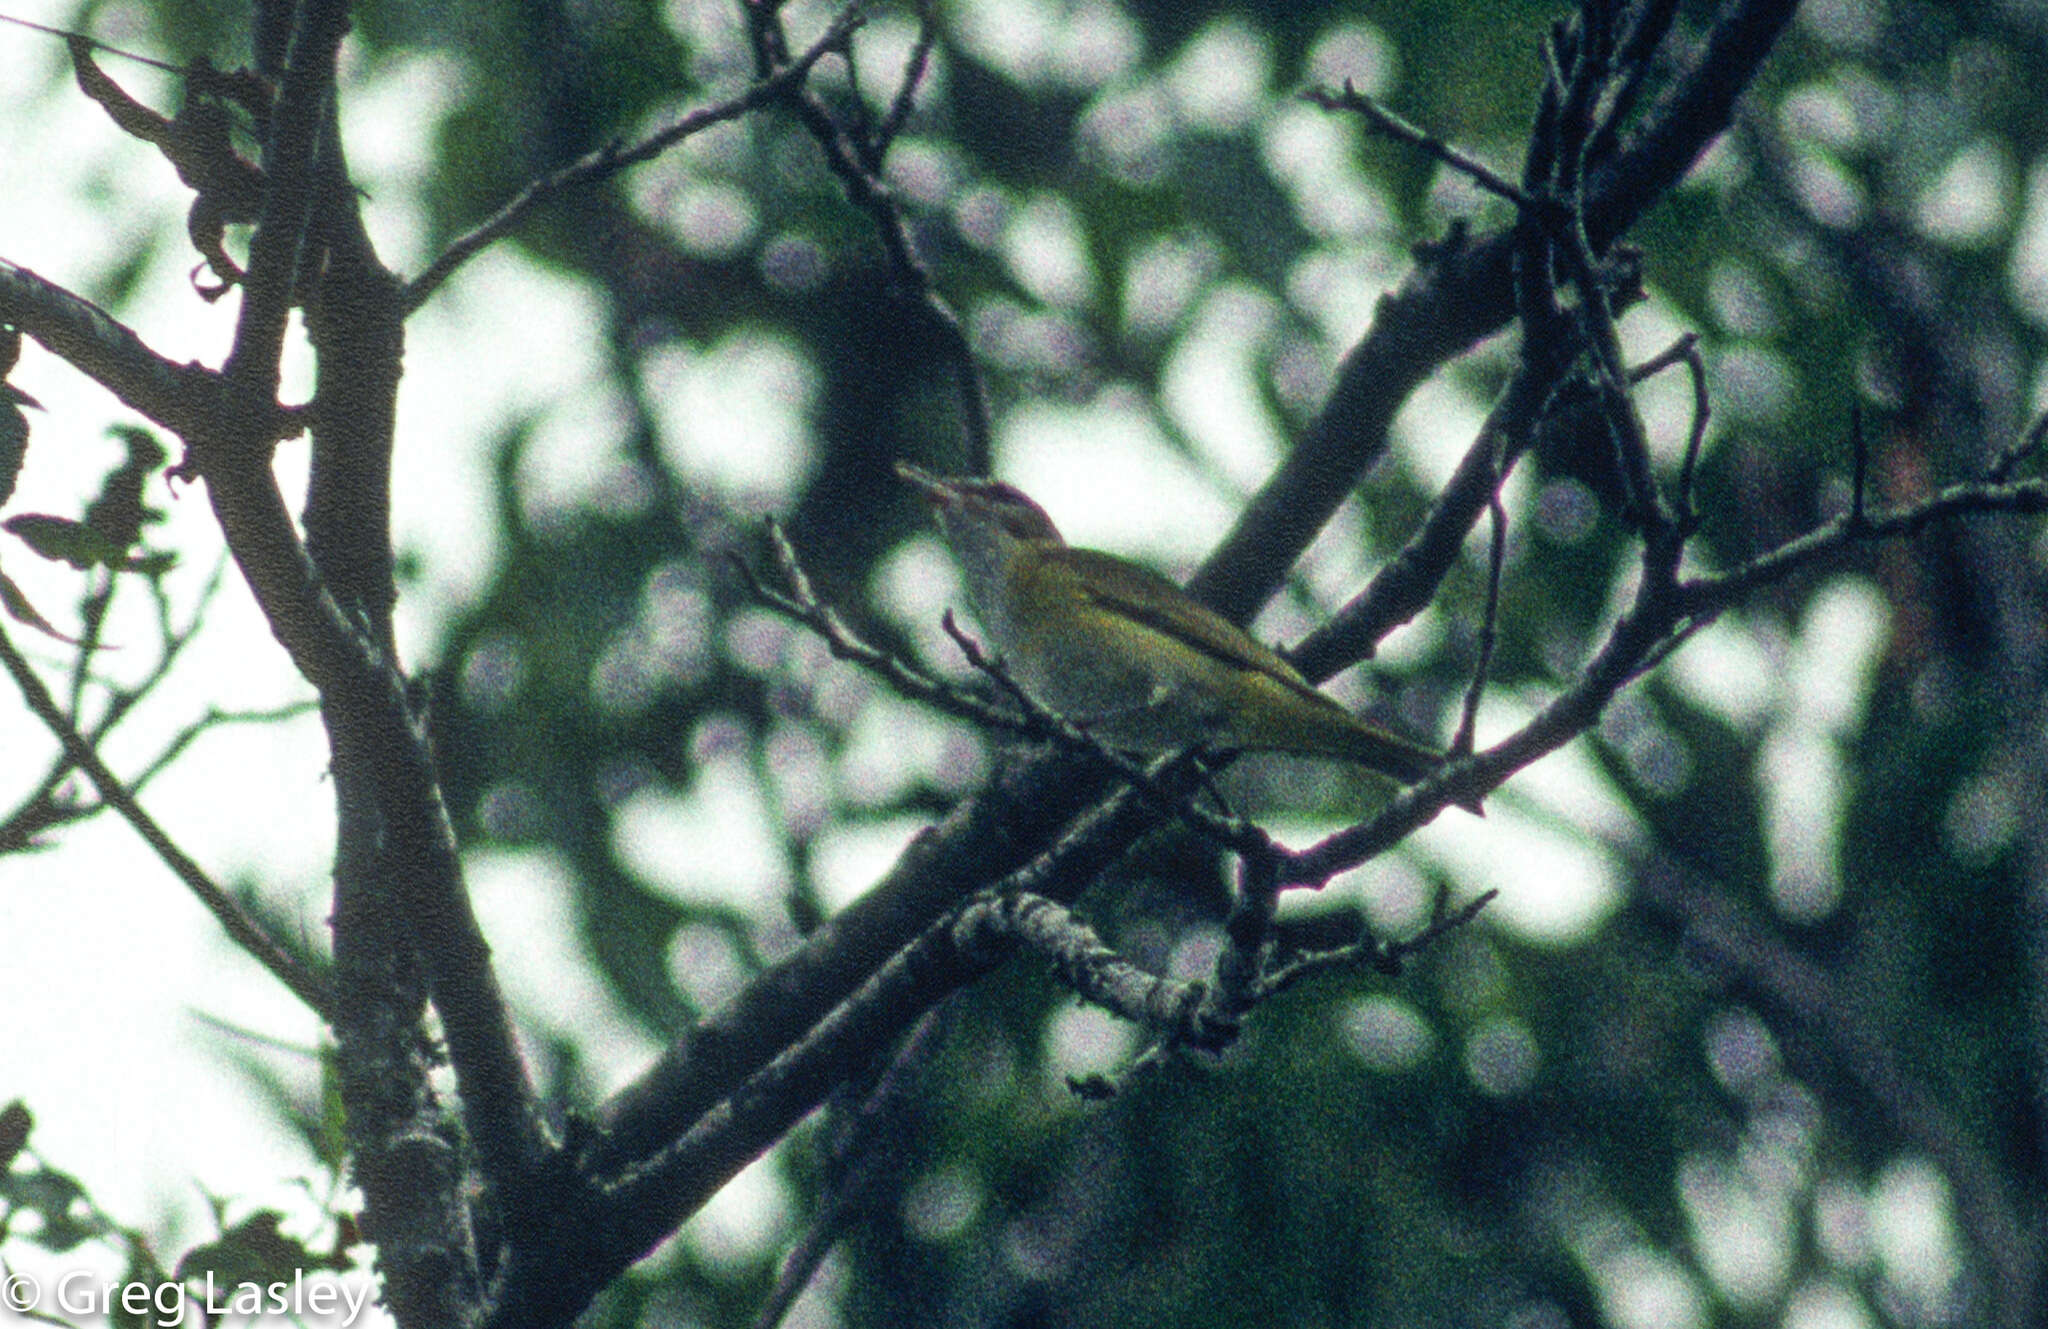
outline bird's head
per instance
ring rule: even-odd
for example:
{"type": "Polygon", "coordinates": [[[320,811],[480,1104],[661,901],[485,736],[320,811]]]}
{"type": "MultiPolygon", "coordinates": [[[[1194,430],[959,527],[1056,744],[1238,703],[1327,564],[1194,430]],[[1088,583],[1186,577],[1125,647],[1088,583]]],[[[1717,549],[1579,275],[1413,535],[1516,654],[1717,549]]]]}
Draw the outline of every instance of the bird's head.
{"type": "Polygon", "coordinates": [[[896,464],[896,474],[919,490],[938,518],[949,541],[959,548],[964,542],[1004,544],[1011,541],[1032,545],[1060,545],[1064,543],[1054,523],[1039,505],[1014,486],[1004,482],[974,477],[939,477],[907,463],[896,464]]]}

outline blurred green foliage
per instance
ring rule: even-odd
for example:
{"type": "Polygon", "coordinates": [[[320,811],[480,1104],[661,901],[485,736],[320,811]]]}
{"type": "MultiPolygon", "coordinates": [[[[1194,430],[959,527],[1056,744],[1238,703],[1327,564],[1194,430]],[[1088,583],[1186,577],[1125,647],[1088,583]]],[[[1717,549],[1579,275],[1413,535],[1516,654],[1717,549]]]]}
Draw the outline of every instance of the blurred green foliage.
{"type": "MultiPolygon", "coordinates": [[[[1220,1066],[1178,1066],[1104,1107],[1061,1088],[1094,1047],[1060,988],[1021,964],[957,1002],[914,1106],[890,1134],[891,1178],[861,1205],[828,1288],[846,1324],[1819,1324],[1977,1323],[2039,1250],[1987,1251],[1993,1225],[1955,1202],[1976,1166],[2028,1228],[2043,1178],[2037,675],[2019,673],[2043,624],[2028,533],[1984,524],[1881,550],[1766,592],[1731,628],[1764,663],[1766,705],[1741,709],[1659,673],[1587,747],[1624,815],[1584,825],[1538,798],[1503,800],[1598,854],[1620,902],[1562,941],[1486,921],[1388,977],[1323,977],[1262,1009],[1220,1066]],[[1869,590],[1884,612],[1867,687],[1816,740],[1837,776],[1807,824],[1773,829],[1771,748],[1802,722],[1787,670],[1823,587],[1869,590]],[[1785,837],[1820,844],[1825,880],[1786,879],[1785,837]],[[1930,1165],[1941,1184],[1917,1210],[1908,1181],[1930,1165]],[[1754,963],[1730,963],[1728,937],[1754,941],[1754,963]],[[1886,1242],[1913,1213],[1919,1244],[1886,1242]]],[[[442,626],[433,717],[450,803],[466,845],[549,855],[572,879],[580,939],[625,1010],[663,1040],[703,1009],[676,938],[718,936],[750,971],[832,907],[819,859],[840,828],[936,816],[960,795],[965,760],[879,784],[854,763],[873,690],[751,604],[727,560],[760,557],[753,517],[779,510],[823,592],[883,645],[929,644],[879,590],[919,525],[888,472],[897,457],[957,468],[964,432],[944,350],[795,120],[770,112],[718,130],[626,180],[549,205],[508,244],[603,297],[603,357],[628,405],[622,474],[563,511],[521,470],[539,419],[518,420],[494,443],[501,544],[483,591],[442,626]],[[751,339],[797,358],[810,377],[795,471],[753,495],[680,471],[648,363],[751,339]],[[664,887],[622,857],[620,817],[638,799],[685,799],[717,763],[749,773],[787,867],[746,903],[664,887]]],[[[1552,4],[1250,5],[968,0],[944,4],[936,67],[890,163],[914,239],[982,356],[999,424],[1030,403],[1124,402],[1234,506],[1244,489],[1163,396],[1217,292],[1254,293],[1271,318],[1244,330],[1254,400],[1283,438],[1306,421],[1371,303],[1454,219],[1503,220],[1428,161],[1291,100],[1304,84],[1350,74],[1405,115],[1506,168],[1519,160],[1552,4]],[[1069,228],[1079,291],[1046,281],[1014,229],[1026,215],[1069,228]]],[[[1866,415],[1873,497],[1902,502],[1975,472],[2022,425],[2038,370],[2044,305],[2034,185],[2043,149],[2039,6],[1835,0],[1794,24],[1728,140],[1633,232],[1652,300],[1629,318],[1647,356],[1684,326],[1704,333],[1717,424],[1701,469],[1699,564],[1729,565],[1812,527],[1846,503],[1852,402],[1866,415]]],[[[451,101],[419,202],[436,249],[540,172],[742,86],[750,67],[732,5],[360,5],[353,60],[365,76],[426,52],[451,101]]],[[[1496,675],[1503,696],[1541,698],[1591,649],[1634,565],[1626,534],[1581,482],[1539,455],[1521,476],[1496,675]]],[[[1157,968],[1213,931],[1225,895],[1201,853],[1150,842],[1087,902],[1113,941],[1157,968]]],[[[687,1237],[606,1296],[596,1320],[746,1324],[772,1272],[764,1256],[728,1259],[687,1237]]],[[[1474,652],[1485,552],[1476,540],[1422,647],[1370,676],[1415,730],[1446,735],[1474,652]]],[[[115,9],[176,57],[239,61],[240,5],[115,9]]],[[[861,91],[830,61],[821,80],[843,115],[888,101],[915,15],[880,4],[861,36],[861,91]]],[[[1421,468],[1397,456],[1367,481],[1369,562],[1394,550],[1432,498],[1421,468]]],[[[1358,788],[1274,777],[1236,791],[1255,810],[1311,821],[1356,813],[1358,788]]],[[[1545,880],[1474,880],[1420,855],[1404,867],[1420,890],[1545,892],[1545,880]]],[[[1447,373],[1455,397],[1480,411],[1509,361],[1492,345],[1447,373]]],[[[828,1171],[809,1129],[777,1155],[803,1211],[828,1171]]],[[[1378,876],[1301,927],[1389,921],[1378,876]]],[[[551,1095],[586,1107],[595,1092],[564,1045],[551,1095]]],[[[1651,417],[1667,462],[1684,436],[1684,403],[1651,417]]],[[[1295,623],[1329,612],[1303,585],[1291,589],[1295,623]]],[[[1683,3],[1679,33],[1695,38],[1714,7],[1683,3]]],[[[790,5],[799,38],[828,11],[790,5]]]]}

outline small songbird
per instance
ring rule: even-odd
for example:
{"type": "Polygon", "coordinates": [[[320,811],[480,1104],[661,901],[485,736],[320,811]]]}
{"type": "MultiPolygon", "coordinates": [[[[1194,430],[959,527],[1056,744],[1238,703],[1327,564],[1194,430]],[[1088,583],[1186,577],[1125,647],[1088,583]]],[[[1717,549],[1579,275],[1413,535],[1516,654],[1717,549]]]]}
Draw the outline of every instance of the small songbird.
{"type": "Polygon", "coordinates": [[[995,650],[1020,686],[1037,701],[1113,746],[1154,753],[1194,744],[1288,752],[1347,761],[1407,783],[1419,780],[1442,765],[1443,757],[1353,716],[1310,684],[1280,656],[1158,574],[1108,553],[1069,547],[1041,506],[1010,484],[980,478],[935,476],[900,462],[896,472],[923,493],[961,567],[970,600],[995,650]]]}

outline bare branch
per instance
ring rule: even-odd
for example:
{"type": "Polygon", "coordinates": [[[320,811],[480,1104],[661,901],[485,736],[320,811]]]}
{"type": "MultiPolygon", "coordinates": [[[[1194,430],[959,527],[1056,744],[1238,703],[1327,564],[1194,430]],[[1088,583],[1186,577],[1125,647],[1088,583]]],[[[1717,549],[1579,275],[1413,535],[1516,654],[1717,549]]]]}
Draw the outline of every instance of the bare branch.
{"type": "Polygon", "coordinates": [[[1176,1043],[1219,1051],[1235,1034],[1235,1025],[1214,1018],[1205,986],[1164,979],[1138,968],[1102,942],[1097,934],[1063,905],[1031,892],[997,892],[964,908],[953,928],[954,943],[971,956],[995,957],[1015,943],[1050,961],[1058,977],[1080,997],[1176,1043]]]}
{"type": "Polygon", "coordinates": [[[1480,188],[1522,208],[1534,207],[1534,200],[1523,189],[1431,133],[1412,124],[1356,89],[1350,79],[1346,79],[1340,91],[1312,87],[1300,94],[1302,99],[1326,110],[1354,112],[1377,132],[1413,147],[1471,179],[1480,188]]]}
{"type": "Polygon", "coordinates": [[[167,768],[198,738],[213,729],[224,727],[273,724],[317,711],[318,703],[308,700],[267,708],[244,710],[227,709],[211,706],[202,715],[179,730],[159,753],[137,773],[132,782],[132,789],[138,793],[167,768]]]}
{"type": "MultiPolygon", "coordinates": [[[[1445,361],[1501,327],[1514,311],[1514,234],[1512,230],[1437,249],[1424,267],[1379,303],[1366,336],[1345,356],[1326,404],[1276,472],[1244,508],[1232,529],[1187,585],[1191,594],[1235,622],[1244,623],[1264,604],[1337,507],[1385,453],[1391,421],[1412,389],[1445,361]]],[[[1587,181],[1586,222],[1596,249],[1612,242],[1676,182],[1728,123],[1733,105],[1797,8],[1793,0],[1739,0],[1725,5],[1691,65],[1648,113],[1618,153],[1594,167],[1587,181]]],[[[1466,530],[1483,506],[1483,498],[1471,508],[1466,530]]]]}
{"type": "Polygon", "coordinates": [[[973,667],[991,678],[1018,708],[1017,714],[992,707],[969,694],[939,682],[858,638],[834,609],[820,600],[780,524],[770,519],[766,527],[778,568],[791,589],[787,595],[764,583],[744,559],[734,558],[735,565],[761,602],[819,634],[833,655],[877,674],[901,694],[984,726],[1050,742],[1119,776],[1141,792],[1165,816],[1184,819],[1195,831],[1236,852],[1254,854],[1283,853],[1260,828],[1240,819],[1210,813],[1195,805],[1190,797],[1172,792],[1161,777],[1181,762],[1194,759],[1194,751],[1170,755],[1148,767],[1111,748],[1084,729],[1038,703],[1017,682],[1002,663],[990,657],[947,610],[941,624],[973,667]]]}
{"type": "Polygon", "coordinates": [[[1587,161],[1594,166],[1612,156],[1618,134],[1631,115],[1648,81],[1657,48],[1669,31],[1678,9],[1677,0],[1651,0],[1631,8],[1631,22],[1615,61],[1620,81],[1587,148],[1587,161]]]}
{"type": "Polygon", "coordinates": [[[1389,976],[1397,975],[1408,957],[1430,948],[1446,935],[1472,924],[1500,893],[1497,889],[1489,889],[1456,910],[1438,909],[1424,930],[1403,941],[1384,944],[1369,936],[1355,945],[1299,954],[1273,967],[1264,977],[1256,995],[1261,1001],[1285,991],[1303,980],[1331,970],[1350,970],[1364,965],[1389,976]]]}
{"type": "Polygon", "coordinates": [[[1415,535],[1376,573],[1360,593],[1289,653],[1292,662],[1312,681],[1322,681],[1352,663],[1370,656],[1381,638],[1428,606],[1459,557],[1465,541],[1534,433],[1542,407],[1552,390],[1548,373],[1523,370],[1510,382],[1415,535]]]}
{"type": "Polygon", "coordinates": [[[1056,866],[1018,886],[1057,899],[1071,899],[1082,883],[1112,860],[1141,828],[1156,824],[1156,815],[1128,789],[1097,805],[1110,779],[1062,754],[1049,754],[1003,772],[983,793],[956,806],[940,823],[917,837],[875,887],[813,931],[796,953],[766,970],[725,1007],[703,1020],[640,1077],[606,1105],[599,1117],[608,1128],[590,1164],[601,1172],[614,1172],[659,1150],[850,996],[873,970],[961,901],[1024,864],[1052,860],[1056,866]],[[1056,840],[1067,846],[1055,854],[1038,851],[1056,840]]]}
{"type": "Polygon", "coordinates": [[[98,51],[175,74],[183,75],[190,72],[187,67],[175,64],[114,46],[78,31],[46,25],[10,15],[0,14],[0,21],[26,29],[65,39],[69,42],[84,44],[87,49],[98,51]]]}
{"type": "MultiPolygon", "coordinates": [[[[917,250],[906,218],[894,192],[881,176],[881,152],[871,158],[849,138],[817,96],[801,84],[786,85],[782,96],[817,143],[850,202],[869,216],[889,265],[904,291],[915,300],[938,334],[952,368],[960,401],[966,456],[964,470],[985,475],[990,463],[993,424],[985,384],[959,315],[943,295],[917,250]]],[[[765,80],[787,64],[787,44],[777,5],[751,0],[743,7],[756,53],[757,71],[765,80]]]]}
{"type": "Polygon", "coordinates": [[[2010,479],[2012,472],[2027,459],[2038,453],[2044,440],[2048,438],[2048,413],[2043,413],[2023,433],[2002,449],[1986,472],[1986,479],[1996,483],[2010,479]]]}
{"type": "Polygon", "coordinates": [[[2048,513],[2048,479],[1996,485],[1979,482],[1956,485],[1908,508],[1872,514],[1853,526],[1846,515],[1734,570],[1681,581],[1672,579],[1678,556],[1675,543],[1647,542],[1635,601],[1616,623],[1577,681],[1510,738],[1400,791],[1376,816],[1296,854],[1294,864],[1303,884],[1317,884],[1384,851],[1451,805],[1475,802],[1515,772],[1587,730],[1621,688],[1667,656],[1679,642],[1746,595],[1855,542],[1908,535],[1946,518],[1994,512],[2048,513]]]}
{"type": "MultiPolygon", "coordinates": [[[[158,425],[187,439],[212,429],[220,388],[220,375],[199,365],[174,363],[148,347],[133,331],[95,304],[43,278],[28,269],[0,259],[0,324],[17,328],[109,390],[121,402],[158,425]]],[[[304,427],[300,415],[279,409],[264,429],[271,441],[292,437],[304,427]]]]}
{"type": "Polygon", "coordinates": [[[1868,513],[1858,522],[1848,513],[1739,567],[1686,580],[1677,589],[1685,614],[1706,616],[1720,613],[1759,588],[1781,580],[1825,556],[1857,542],[1912,535],[1940,521],[1963,516],[1997,512],[2037,515],[2048,512],[2048,480],[2031,479],[2003,484],[1969,482],[1948,486],[1925,500],[1905,507],[1868,513]]]}
{"type": "Polygon", "coordinates": [[[270,440],[262,435],[259,421],[274,409],[282,350],[301,246],[305,241],[316,194],[315,154],[323,126],[331,114],[336,52],[347,26],[348,0],[305,0],[295,25],[289,58],[272,112],[263,154],[263,203],[250,244],[234,340],[221,372],[225,392],[220,425],[201,436],[219,455],[200,458],[201,471],[212,481],[214,471],[267,463],[270,440]]]}
{"type": "Polygon", "coordinates": [[[1488,678],[1497,642],[1500,592],[1507,527],[1506,511],[1496,492],[1489,504],[1491,527],[1487,584],[1477,660],[1462,708],[1460,722],[1449,749],[1452,758],[1469,754],[1473,748],[1478,710],[1488,678]]]}
{"type": "Polygon", "coordinates": [[[759,601],[817,634],[827,645],[834,657],[854,664],[878,676],[904,697],[987,727],[1043,737],[1044,728],[993,707],[974,696],[929,677],[892,654],[871,646],[854,633],[835,609],[823,602],[816,594],[796,552],[779,523],[770,518],[765,527],[777,567],[790,589],[787,594],[764,582],[745,559],[734,554],[732,562],[759,601]]]}
{"type": "Polygon", "coordinates": [[[1579,308],[1591,348],[1616,454],[1616,470],[1622,480],[1631,516],[1647,537],[1654,538],[1673,523],[1654,480],[1646,430],[1628,391],[1629,377],[1621,352],[1619,334],[1605,284],[1594,259],[1581,212],[1575,207],[1555,228],[1556,250],[1580,292],[1579,308]]]}
{"type": "Polygon", "coordinates": [[[690,136],[774,102],[806,78],[817,61],[833,51],[843,49],[847,36],[864,20],[858,4],[846,7],[817,41],[793,61],[728,100],[687,113],[671,125],[628,147],[612,142],[529,183],[493,215],[451,242],[419,275],[404,285],[399,302],[406,315],[419,307],[464,262],[520,225],[536,206],[573,189],[595,184],[632,166],[651,159],[690,136]]]}
{"type": "Polygon", "coordinates": [[[63,745],[72,762],[89,778],[105,803],[118,811],[158,856],[217,919],[230,937],[326,1022],[331,1022],[331,997],[325,982],[303,968],[296,958],[279,946],[231,895],[211,879],[148,814],[65,715],[4,630],[0,628],[0,664],[13,677],[31,710],[63,745]]]}
{"type": "Polygon", "coordinates": [[[916,94],[924,79],[938,34],[938,19],[935,0],[917,0],[919,29],[900,82],[889,108],[871,140],[869,157],[871,170],[879,170],[882,160],[907,123],[914,109],[916,94]]]}
{"type": "MultiPolygon", "coordinates": [[[[612,1130],[598,1140],[583,1167],[598,1176],[616,1175],[593,1204],[556,1217],[559,1223],[506,1278],[505,1292],[486,1324],[510,1326],[545,1321],[585,1303],[590,1293],[658,1242],[737,1171],[781,1135],[881,1044],[953,990],[982,976],[1009,955],[969,921],[962,936],[963,904],[980,891],[988,898],[1028,892],[1060,903],[1073,898],[1156,816],[1126,789],[1093,808],[1044,851],[990,885],[987,847],[1004,841],[981,839],[969,861],[954,864],[946,859],[974,836],[920,836],[886,881],[812,934],[800,955],[773,968],[611,1107],[612,1130]],[[629,1151],[680,1117],[689,1123],[649,1155],[629,1151]],[[972,884],[929,913],[923,904],[967,882],[972,884]],[[902,927],[901,942],[886,934],[902,927]]],[[[1098,785],[1076,780],[1070,762],[1047,762],[1024,774],[1051,779],[1033,795],[997,811],[1008,830],[1030,837],[1049,834],[1038,826],[1016,827],[1083,784],[1083,798],[1098,785]]],[[[955,810],[986,818],[997,799],[955,810]]]]}
{"type": "Polygon", "coordinates": [[[1699,516],[1695,502],[1697,468],[1711,411],[1711,403],[1704,362],[1698,348],[1698,337],[1689,333],[1680,339],[1681,354],[1687,367],[1693,393],[1693,418],[1681,466],[1675,502],[1676,511],[1682,534],[1689,535],[1698,524],[1699,516]]]}

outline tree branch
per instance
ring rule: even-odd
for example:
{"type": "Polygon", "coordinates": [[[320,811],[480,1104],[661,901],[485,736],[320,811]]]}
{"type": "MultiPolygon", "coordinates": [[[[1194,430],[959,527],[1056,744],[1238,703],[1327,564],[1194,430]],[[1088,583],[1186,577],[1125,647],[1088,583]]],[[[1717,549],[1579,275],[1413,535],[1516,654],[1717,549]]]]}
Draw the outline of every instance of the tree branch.
{"type": "MultiPolygon", "coordinates": [[[[1513,232],[1501,232],[1477,241],[1446,246],[1397,290],[1380,299],[1369,331],[1344,359],[1330,397],[1281,467],[1248,503],[1231,530],[1189,583],[1190,593],[1242,625],[1271,595],[1340,503],[1386,452],[1390,421],[1417,384],[1446,361],[1502,327],[1513,312],[1513,232]]],[[[1796,8],[1795,0],[1733,0],[1725,4],[1696,61],[1645,117],[1642,128],[1612,160],[1597,165],[1588,177],[1585,207],[1587,232],[1597,250],[1606,247],[1673,185],[1728,124],[1733,105],[1796,8]]]]}
{"type": "MultiPolygon", "coordinates": [[[[203,435],[212,428],[217,414],[221,380],[218,374],[199,365],[174,363],[148,347],[133,331],[95,304],[15,264],[0,259],[0,324],[18,329],[110,391],[122,403],[162,427],[185,438],[203,435]]],[[[272,442],[293,436],[303,428],[303,421],[295,411],[275,410],[262,430],[272,442]]]]}
{"type": "Polygon", "coordinates": [[[2048,513],[2048,480],[2030,479],[2013,482],[1972,481],[1949,486],[1924,500],[1902,508],[1863,513],[1847,512],[1822,526],[1736,568],[1688,579],[1677,587],[1683,614],[1697,617],[1717,616],[1754,591],[1779,581],[1833,553],[1859,542],[1914,535],[1937,522],[1957,517],[1996,512],[2036,515],[2048,513]]]}
{"type": "Polygon", "coordinates": [[[115,809],[221,924],[231,938],[322,1019],[332,1023],[331,995],[326,983],[303,967],[296,958],[277,944],[232,896],[212,880],[141,807],[121,780],[102,762],[93,746],[73,725],[4,631],[0,628],[0,663],[13,678],[31,710],[61,743],[71,762],[88,777],[104,802],[115,809]]]}
{"type": "MultiPolygon", "coordinates": [[[[851,141],[816,95],[803,85],[793,84],[785,88],[783,98],[817,142],[831,171],[840,181],[849,202],[869,216],[890,267],[906,292],[914,298],[938,334],[952,368],[960,404],[966,456],[964,469],[973,474],[986,474],[990,463],[993,422],[980,369],[958,314],[944,297],[916,249],[911,230],[892,189],[879,174],[889,139],[878,136],[869,151],[851,141]]],[[[743,8],[756,51],[757,72],[766,79],[789,59],[778,4],[760,0],[747,0],[743,8]]],[[[916,85],[910,77],[922,68],[914,59],[905,81],[906,96],[916,85]]]]}
{"type": "Polygon", "coordinates": [[[846,39],[864,19],[858,4],[850,4],[837,15],[824,34],[798,57],[728,100],[687,113],[673,124],[627,148],[611,142],[531,182],[489,218],[458,237],[416,277],[404,285],[398,300],[403,315],[417,309],[461,264],[520,225],[535,207],[572,189],[597,183],[663,152],[684,139],[712,126],[737,118],[781,98],[805,79],[818,60],[835,50],[843,49],[846,39]]]}
{"type": "Polygon", "coordinates": [[[1972,1142],[1972,1133],[1900,1060],[1890,1035],[1866,1017],[1852,989],[1740,911],[1721,893],[1666,872],[1642,877],[1640,887],[1649,906],[1738,991],[1752,994],[1762,1006],[1797,1028],[1789,1043],[1811,1045],[1862,1089],[1902,1136],[1924,1151],[1954,1188],[1956,1216],[1994,1272],[1988,1294],[2000,1324],[2014,1329],[2035,1322],[2043,1272],[2038,1227],[2017,1202],[1998,1162],[1972,1142]]]}

